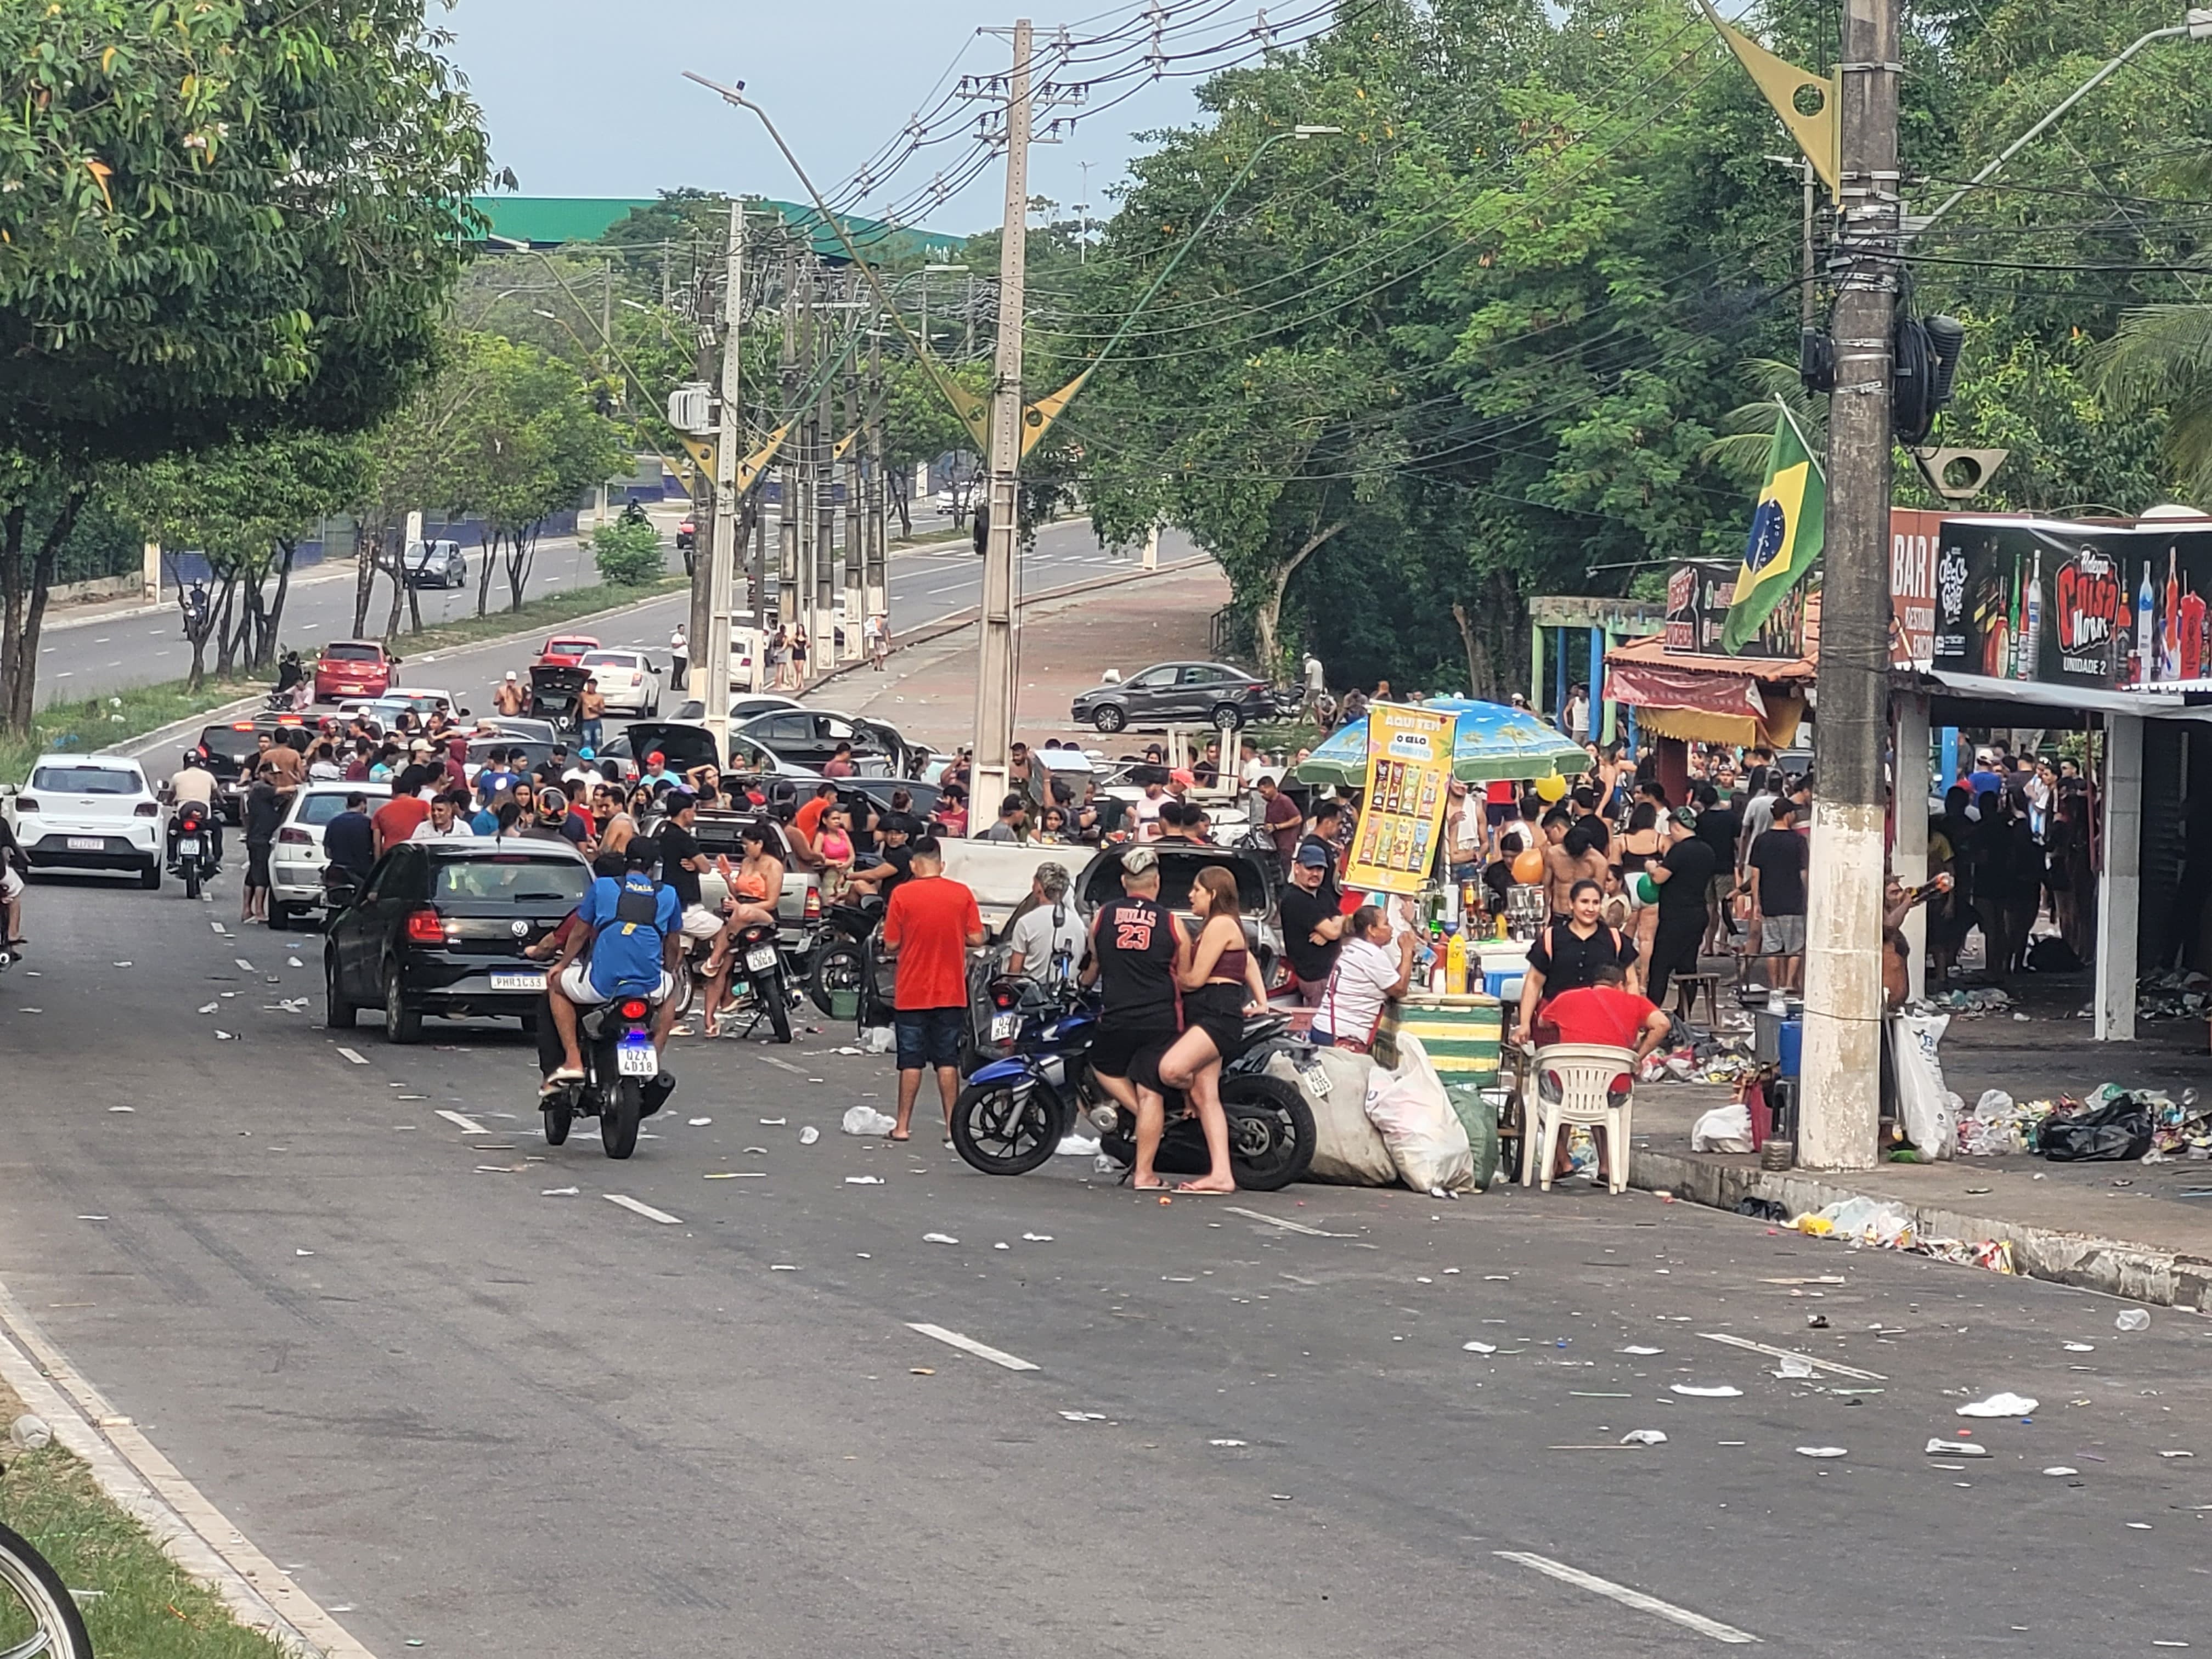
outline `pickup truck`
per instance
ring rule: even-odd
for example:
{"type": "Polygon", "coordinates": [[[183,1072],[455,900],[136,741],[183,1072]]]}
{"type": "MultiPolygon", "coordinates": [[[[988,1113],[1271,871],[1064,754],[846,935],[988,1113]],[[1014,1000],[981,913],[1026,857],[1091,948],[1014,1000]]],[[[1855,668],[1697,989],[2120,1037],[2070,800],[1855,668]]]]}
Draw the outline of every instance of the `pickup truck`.
{"type": "MultiPolygon", "coordinates": [[[[778,906],[779,942],[789,952],[804,954],[822,913],[817,873],[799,867],[791,857],[787,830],[770,821],[778,843],[773,849],[784,861],[786,872],[778,906]]],[[[692,832],[708,857],[726,856],[734,866],[742,856],[739,829],[757,815],[720,810],[702,811],[696,814],[692,832]]],[[[718,870],[710,867],[701,878],[702,902],[706,908],[718,913],[728,896],[727,885],[718,870]]],[[[658,832],[657,820],[643,827],[647,836],[658,832]]]]}

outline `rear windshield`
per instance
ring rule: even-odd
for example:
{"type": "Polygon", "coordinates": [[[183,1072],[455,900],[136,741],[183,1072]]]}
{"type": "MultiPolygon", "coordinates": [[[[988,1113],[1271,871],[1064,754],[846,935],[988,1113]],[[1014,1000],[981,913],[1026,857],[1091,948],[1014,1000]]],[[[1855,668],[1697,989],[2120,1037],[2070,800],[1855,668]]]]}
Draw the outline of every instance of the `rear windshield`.
{"type": "Polygon", "coordinates": [[[199,740],[200,745],[209,755],[220,755],[238,760],[256,750],[258,731],[268,729],[249,726],[242,730],[228,726],[216,726],[204,729],[199,740]]]}
{"type": "MultiPolygon", "coordinates": [[[[344,809],[345,795],[335,793],[319,793],[307,795],[297,809],[295,823],[313,827],[325,827],[344,809]]],[[[388,790],[381,788],[372,789],[365,787],[360,792],[368,797],[371,807],[388,797],[388,790]]]]}
{"type": "Polygon", "coordinates": [[[88,766],[40,766],[34,770],[30,785],[34,789],[64,793],[95,795],[132,795],[141,793],[143,785],[137,773],[110,768],[88,766]]]}
{"type": "Polygon", "coordinates": [[[579,654],[592,649],[592,642],[586,640],[573,638],[557,638],[549,642],[547,653],[579,654]]]}
{"type": "Polygon", "coordinates": [[[325,646],[321,653],[324,659],[333,660],[375,662],[382,659],[381,647],[373,644],[337,643],[325,646]]]}
{"type": "Polygon", "coordinates": [[[636,666],[636,659],[633,653],[593,651],[586,653],[580,660],[580,665],[587,668],[599,666],[630,669],[636,666]]]}
{"type": "Polygon", "coordinates": [[[520,904],[552,903],[574,904],[583,899],[591,881],[591,869],[579,859],[548,859],[526,854],[434,860],[434,897],[473,901],[502,901],[520,904]]]}

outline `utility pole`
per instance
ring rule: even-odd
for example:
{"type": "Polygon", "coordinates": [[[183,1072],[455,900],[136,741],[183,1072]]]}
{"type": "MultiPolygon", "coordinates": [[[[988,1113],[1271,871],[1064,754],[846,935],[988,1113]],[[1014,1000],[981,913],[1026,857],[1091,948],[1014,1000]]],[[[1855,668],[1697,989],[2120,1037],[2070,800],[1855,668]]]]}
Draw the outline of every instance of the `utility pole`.
{"type": "Polygon", "coordinates": [[[869,492],[868,538],[864,574],[863,626],[868,616],[887,615],[887,546],[888,481],[886,467],[881,331],[878,328],[872,344],[866,413],[866,463],[869,492]]]}
{"type": "Polygon", "coordinates": [[[814,622],[810,627],[809,666],[817,672],[835,665],[838,660],[836,629],[837,521],[834,454],[836,416],[828,363],[834,347],[834,311],[825,272],[818,272],[815,363],[813,368],[817,385],[813,472],[816,518],[813,600],[814,622]]]}
{"type": "MultiPolygon", "coordinates": [[[[863,471],[865,415],[861,401],[857,349],[845,360],[842,416],[838,424],[846,445],[844,593],[842,610],[846,632],[846,655],[856,661],[860,656],[866,550],[864,538],[863,471]]],[[[862,285],[857,275],[846,283],[846,297],[857,307],[862,285]]],[[[860,327],[858,309],[849,313],[854,328],[860,327]]]]}
{"type": "MultiPolygon", "coordinates": [[[[599,327],[599,373],[603,384],[611,374],[612,272],[611,258],[602,262],[602,312],[599,327]]],[[[609,494],[606,481],[602,479],[596,492],[595,526],[603,526],[608,522],[609,494]]]]}
{"type": "Polygon", "coordinates": [[[1816,725],[1816,789],[1812,822],[1800,1163],[1824,1170],[1872,1167],[1878,1153],[1880,1023],[1883,1009],[1880,961],[1886,796],[1883,762],[1888,723],[1888,521],[1892,489],[1892,328],[1898,285],[1901,201],[1899,160],[1899,0],[1844,0],[1840,64],[1839,214],[1832,265],[1838,286],[1832,326],[1836,355],[1826,479],[1825,574],[1816,725]]]}
{"type": "MultiPolygon", "coordinates": [[[[695,533],[687,635],[690,646],[686,690],[705,700],[704,647],[711,624],[713,598],[711,552],[715,518],[713,478],[695,465],[690,474],[695,533]]],[[[710,282],[704,272],[695,269],[692,280],[692,312],[698,337],[692,378],[703,385],[715,378],[714,331],[708,319],[713,315],[710,282]]]]}
{"type": "MultiPolygon", "coordinates": [[[[787,436],[776,461],[779,485],[778,531],[778,626],[788,627],[794,622],[799,609],[799,545],[798,495],[800,488],[796,453],[804,442],[803,430],[787,436]]],[[[797,301],[797,267],[794,255],[787,247],[783,272],[783,325],[779,369],[781,407],[789,420],[798,383],[796,360],[797,301]]],[[[760,667],[765,668],[765,646],[769,633],[764,617],[760,667]]],[[[765,680],[756,689],[765,689],[765,680]]]]}
{"type": "Polygon", "coordinates": [[[739,517],[736,497],[736,477],[744,440],[741,394],[744,222],[742,203],[732,198],[721,326],[720,406],[714,465],[714,511],[708,579],[711,605],[705,636],[695,636],[694,663],[703,661],[705,672],[699,683],[704,708],[702,722],[713,735],[717,757],[726,761],[731,697],[732,619],[739,517]]]}
{"type": "Polygon", "coordinates": [[[1014,579],[1018,543],[1018,476],[1023,426],[1022,372],[1032,23],[1026,17],[1015,22],[1006,126],[1006,164],[998,325],[988,442],[988,520],[979,621],[980,643],[970,806],[973,822],[992,823],[1008,784],[1013,712],[1014,579]]]}

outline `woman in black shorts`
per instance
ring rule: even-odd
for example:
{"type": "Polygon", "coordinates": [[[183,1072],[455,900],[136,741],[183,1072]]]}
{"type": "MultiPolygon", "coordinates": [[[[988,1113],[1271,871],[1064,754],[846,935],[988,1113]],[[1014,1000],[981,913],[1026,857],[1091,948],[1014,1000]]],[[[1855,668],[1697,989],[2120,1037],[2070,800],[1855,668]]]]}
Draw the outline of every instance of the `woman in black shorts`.
{"type": "Polygon", "coordinates": [[[1185,1030],[1158,1062],[1159,1077],[1170,1087],[1184,1091],[1199,1115],[1212,1165],[1206,1178],[1182,1183],[1179,1191],[1224,1194],[1236,1189],[1228,1150],[1227,1124],[1218,1092],[1222,1057],[1241,1042],[1247,1006],[1266,1006],[1266,994],[1255,962],[1247,948],[1236,880],[1227,869],[1216,866],[1200,869],[1190,892],[1190,905],[1200,924],[1199,934],[1179,975],[1185,1030]]]}

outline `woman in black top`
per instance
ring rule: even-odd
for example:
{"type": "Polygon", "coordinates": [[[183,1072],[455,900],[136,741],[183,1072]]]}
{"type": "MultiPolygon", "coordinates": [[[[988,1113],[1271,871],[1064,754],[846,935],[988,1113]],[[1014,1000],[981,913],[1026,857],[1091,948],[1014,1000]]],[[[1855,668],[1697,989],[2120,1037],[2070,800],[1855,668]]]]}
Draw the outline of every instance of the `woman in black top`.
{"type": "Polygon", "coordinates": [[[1602,965],[1630,966],[1638,958],[1634,943],[1599,920],[1604,895],[1595,880],[1576,881],[1570,892],[1571,912],[1565,921],[1555,920],[1540,931],[1529,951],[1515,1038],[1525,1047],[1538,1026],[1542,1004],[1565,991],[1595,985],[1596,969],[1602,965]]]}

